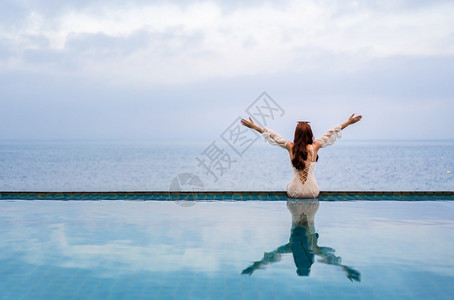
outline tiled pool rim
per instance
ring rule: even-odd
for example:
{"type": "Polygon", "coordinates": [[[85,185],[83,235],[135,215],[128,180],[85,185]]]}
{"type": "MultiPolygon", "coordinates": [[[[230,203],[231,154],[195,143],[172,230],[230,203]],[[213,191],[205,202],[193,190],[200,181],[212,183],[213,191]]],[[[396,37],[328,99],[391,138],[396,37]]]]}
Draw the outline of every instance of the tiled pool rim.
{"type": "MultiPolygon", "coordinates": [[[[185,200],[206,201],[222,201],[226,200],[241,201],[286,201],[288,198],[285,191],[198,191],[194,192],[178,191],[134,191],[74,192],[53,192],[13,191],[0,191],[0,200],[103,200],[130,200],[145,201],[149,200],[160,201],[181,201],[185,200]]],[[[454,200],[454,191],[322,191],[317,200],[324,201],[420,201],[454,200]]]]}

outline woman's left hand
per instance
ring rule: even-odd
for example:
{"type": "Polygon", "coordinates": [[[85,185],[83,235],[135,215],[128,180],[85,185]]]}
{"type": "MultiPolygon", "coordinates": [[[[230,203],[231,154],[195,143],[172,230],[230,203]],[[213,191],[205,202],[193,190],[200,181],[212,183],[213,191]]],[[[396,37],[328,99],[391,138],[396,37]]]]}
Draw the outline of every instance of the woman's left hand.
{"type": "Polygon", "coordinates": [[[241,119],[241,124],[249,128],[255,129],[256,127],[256,126],[252,119],[249,116],[249,121],[245,120],[246,119],[241,119]]]}

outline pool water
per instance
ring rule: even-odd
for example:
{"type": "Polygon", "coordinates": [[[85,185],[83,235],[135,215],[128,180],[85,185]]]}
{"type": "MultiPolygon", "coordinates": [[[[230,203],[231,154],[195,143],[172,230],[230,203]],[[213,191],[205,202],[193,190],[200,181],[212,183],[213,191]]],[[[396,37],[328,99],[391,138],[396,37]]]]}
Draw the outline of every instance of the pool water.
{"type": "Polygon", "coordinates": [[[349,202],[283,201],[201,201],[187,208],[168,201],[12,201],[1,200],[0,205],[0,299],[274,299],[453,299],[454,291],[454,201],[353,201],[349,202]]]}

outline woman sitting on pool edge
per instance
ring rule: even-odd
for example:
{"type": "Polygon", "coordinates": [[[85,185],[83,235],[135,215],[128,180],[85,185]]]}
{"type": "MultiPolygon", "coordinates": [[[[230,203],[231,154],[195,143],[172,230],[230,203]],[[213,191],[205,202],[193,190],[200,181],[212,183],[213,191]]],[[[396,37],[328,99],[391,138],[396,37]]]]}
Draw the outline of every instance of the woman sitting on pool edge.
{"type": "Polygon", "coordinates": [[[319,196],[320,191],[313,172],[315,164],[318,159],[318,149],[334,144],[337,138],[341,138],[341,130],[361,120],[362,116],[355,116],[353,113],[346,122],[335,126],[330,129],[322,136],[314,141],[314,136],[309,122],[303,121],[298,122],[295,131],[293,143],[287,140],[269,128],[257,126],[250,117],[248,121],[242,118],[241,123],[245,126],[254,129],[263,135],[266,141],[273,145],[277,145],[286,149],[289,153],[293,171],[292,180],[287,185],[286,189],[288,197],[295,198],[315,198],[319,196]]]}

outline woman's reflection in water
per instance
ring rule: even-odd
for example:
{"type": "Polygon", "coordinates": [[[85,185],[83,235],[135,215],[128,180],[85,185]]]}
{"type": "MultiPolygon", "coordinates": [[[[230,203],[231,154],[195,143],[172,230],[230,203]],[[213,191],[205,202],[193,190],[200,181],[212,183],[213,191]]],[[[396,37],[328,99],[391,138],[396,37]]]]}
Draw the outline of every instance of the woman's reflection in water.
{"type": "Polygon", "coordinates": [[[309,276],[310,271],[316,255],[320,257],[320,262],[332,265],[336,265],[342,268],[346,274],[347,278],[353,281],[360,281],[360,272],[350,267],[346,266],[341,263],[341,257],[335,255],[335,249],[328,247],[322,247],[318,246],[318,233],[315,232],[314,219],[319,206],[319,201],[316,199],[288,199],[287,206],[292,215],[292,225],[289,243],[281,246],[271,252],[265,252],[264,257],[259,261],[254,262],[252,265],[242,271],[242,274],[247,274],[251,275],[254,271],[268,264],[280,261],[282,253],[292,253],[297,270],[297,274],[301,276],[309,276]]]}

